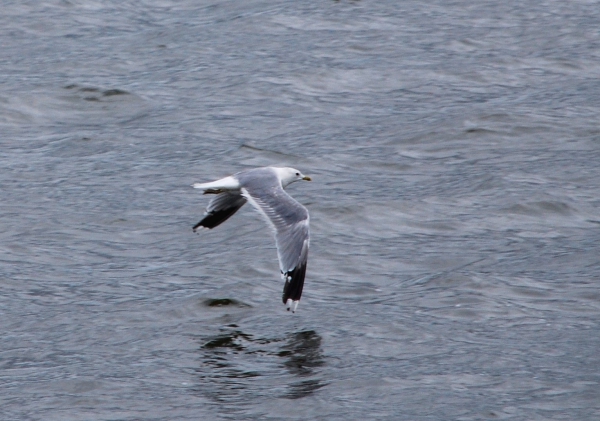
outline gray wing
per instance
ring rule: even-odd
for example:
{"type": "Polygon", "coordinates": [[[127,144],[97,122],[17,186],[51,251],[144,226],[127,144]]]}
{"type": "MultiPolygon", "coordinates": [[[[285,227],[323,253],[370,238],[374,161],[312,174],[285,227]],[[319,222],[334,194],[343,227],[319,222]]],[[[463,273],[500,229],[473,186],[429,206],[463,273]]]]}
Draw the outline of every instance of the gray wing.
{"type": "Polygon", "coordinates": [[[228,219],[246,203],[246,199],[238,192],[228,191],[219,193],[210,201],[202,220],[196,224],[193,228],[194,231],[201,227],[211,229],[219,225],[228,219]]]}
{"type": "Polygon", "coordinates": [[[309,215],[307,209],[286,193],[280,185],[266,187],[247,185],[242,190],[242,194],[267,220],[275,232],[276,242],[280,268],[286,282],[284,289],[283,302],[286,303],[289,298],[295,301],[299,300],[302,293],[307,262],[309,243],[309,215]]]}

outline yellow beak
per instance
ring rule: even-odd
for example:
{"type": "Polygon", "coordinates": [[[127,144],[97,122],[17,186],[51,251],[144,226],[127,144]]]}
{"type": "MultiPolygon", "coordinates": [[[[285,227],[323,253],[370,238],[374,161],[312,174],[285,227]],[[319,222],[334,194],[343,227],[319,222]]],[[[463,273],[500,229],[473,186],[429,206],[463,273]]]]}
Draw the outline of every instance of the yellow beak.
{"type": "Polygon", "coordinates": [[[305,176],[301,179],[307,181],[312,181],[312,180],[309,176],[305,176]]]}

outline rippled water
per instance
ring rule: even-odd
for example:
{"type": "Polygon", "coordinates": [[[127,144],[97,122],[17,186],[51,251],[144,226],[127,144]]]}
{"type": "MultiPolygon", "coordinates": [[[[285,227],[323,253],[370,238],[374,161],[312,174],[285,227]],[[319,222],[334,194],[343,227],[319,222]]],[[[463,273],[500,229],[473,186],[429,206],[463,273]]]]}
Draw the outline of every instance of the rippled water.
{"type": "Polygon", "coordinates": [[[293,2],[60,1],[3,3],[0,18],[0,227],[0,320],[0,419],[10,420],[384,419],[389,420],[587,420],[600,418],[600,216],[600,15],[597,1],[497,2],[297,1],[293,2]],[[190,187],[249,167],[276,164],[294,165],[314,179],[287,189],[311,211],[311,250],[304,296],[296,315],[284,311],[274,241],[257,214],[246,208],[217,230],[194,235],[191,228],[199,219],[208,200],[190,187]]]}

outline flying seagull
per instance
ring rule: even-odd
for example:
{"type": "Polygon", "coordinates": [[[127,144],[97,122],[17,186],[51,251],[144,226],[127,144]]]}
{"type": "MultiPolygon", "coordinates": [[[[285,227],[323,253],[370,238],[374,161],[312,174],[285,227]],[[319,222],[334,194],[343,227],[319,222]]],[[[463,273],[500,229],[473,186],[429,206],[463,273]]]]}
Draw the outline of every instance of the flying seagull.
{"type": "Polygon", "coordinates": [[[309,242],[309,215],[307,209],[285,192],[284,188],[296,181],[302,180],[311,181],[310,177],[304,175],[294,168],[262,167],[239,172],[231,176],[208,183],[196,183],[192,187],[204,190],[204,194],[215,194],[214,198],[209,202],[203,219],[193,227],[194,232],[201,228],[211,229],[223,223],[244,205],[247,201],[263,215],[274,232],[282,277],[285,282],[282,299],[288,310],[295,312],[301,297],[306,272],[309,242]]]}

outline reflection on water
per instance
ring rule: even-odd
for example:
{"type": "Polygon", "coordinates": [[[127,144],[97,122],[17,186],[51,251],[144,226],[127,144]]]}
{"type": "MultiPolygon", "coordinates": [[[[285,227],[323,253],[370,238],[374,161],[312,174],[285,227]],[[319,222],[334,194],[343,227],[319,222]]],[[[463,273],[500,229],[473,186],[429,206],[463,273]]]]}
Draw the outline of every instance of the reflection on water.
{"type": "Polygon", "coordinates": [[[258,337],[242,332],[237,325],[233,324],[225,328],[226,332],[208,339],[201,347],[202,357],[202,365],[196,370],[202,382],[194,389],[217,401],[242,402],[248,397],[258,395],[272,395],[292,399],[307,397],[326,384],[318,376],[318,368],[325,364],[322,347],[322,339],[315,331],[311,330],[289,333],[281,338],[258,337]],[[279,379],[274,387],[268,379],[256,379],[262,376],[279,379]],[[210,383],[208,388],[202,386],[210,383]],[[285,384],[285,390],[281,389],[285,384]]]}
{"type": "MultiPolygon", "coordinates": [[[[288,369],[290,373],[302,378],[311,376],[315,372],[315,368],[323,366],[324,362],[321,345],[321,337],[313,330],[296,332],[290,336],[286,344],[282,348],[278,355],[284,358],[284,366],[288,369]]],[[[309,395],[324,385],[320,379],[307,379],[290,384],[288,393],[285,396],[292,399],[304,397],[309,395]]]]}
{"type": "Polygon", "coordinates": [[[208,307],[223,307],[227,306],[242,307],[248,307],[248,304],[242,302],[238,300],[227,298],[221,298],[211,299],[213,298],[204,300],[203,304],[208,307]]]}

